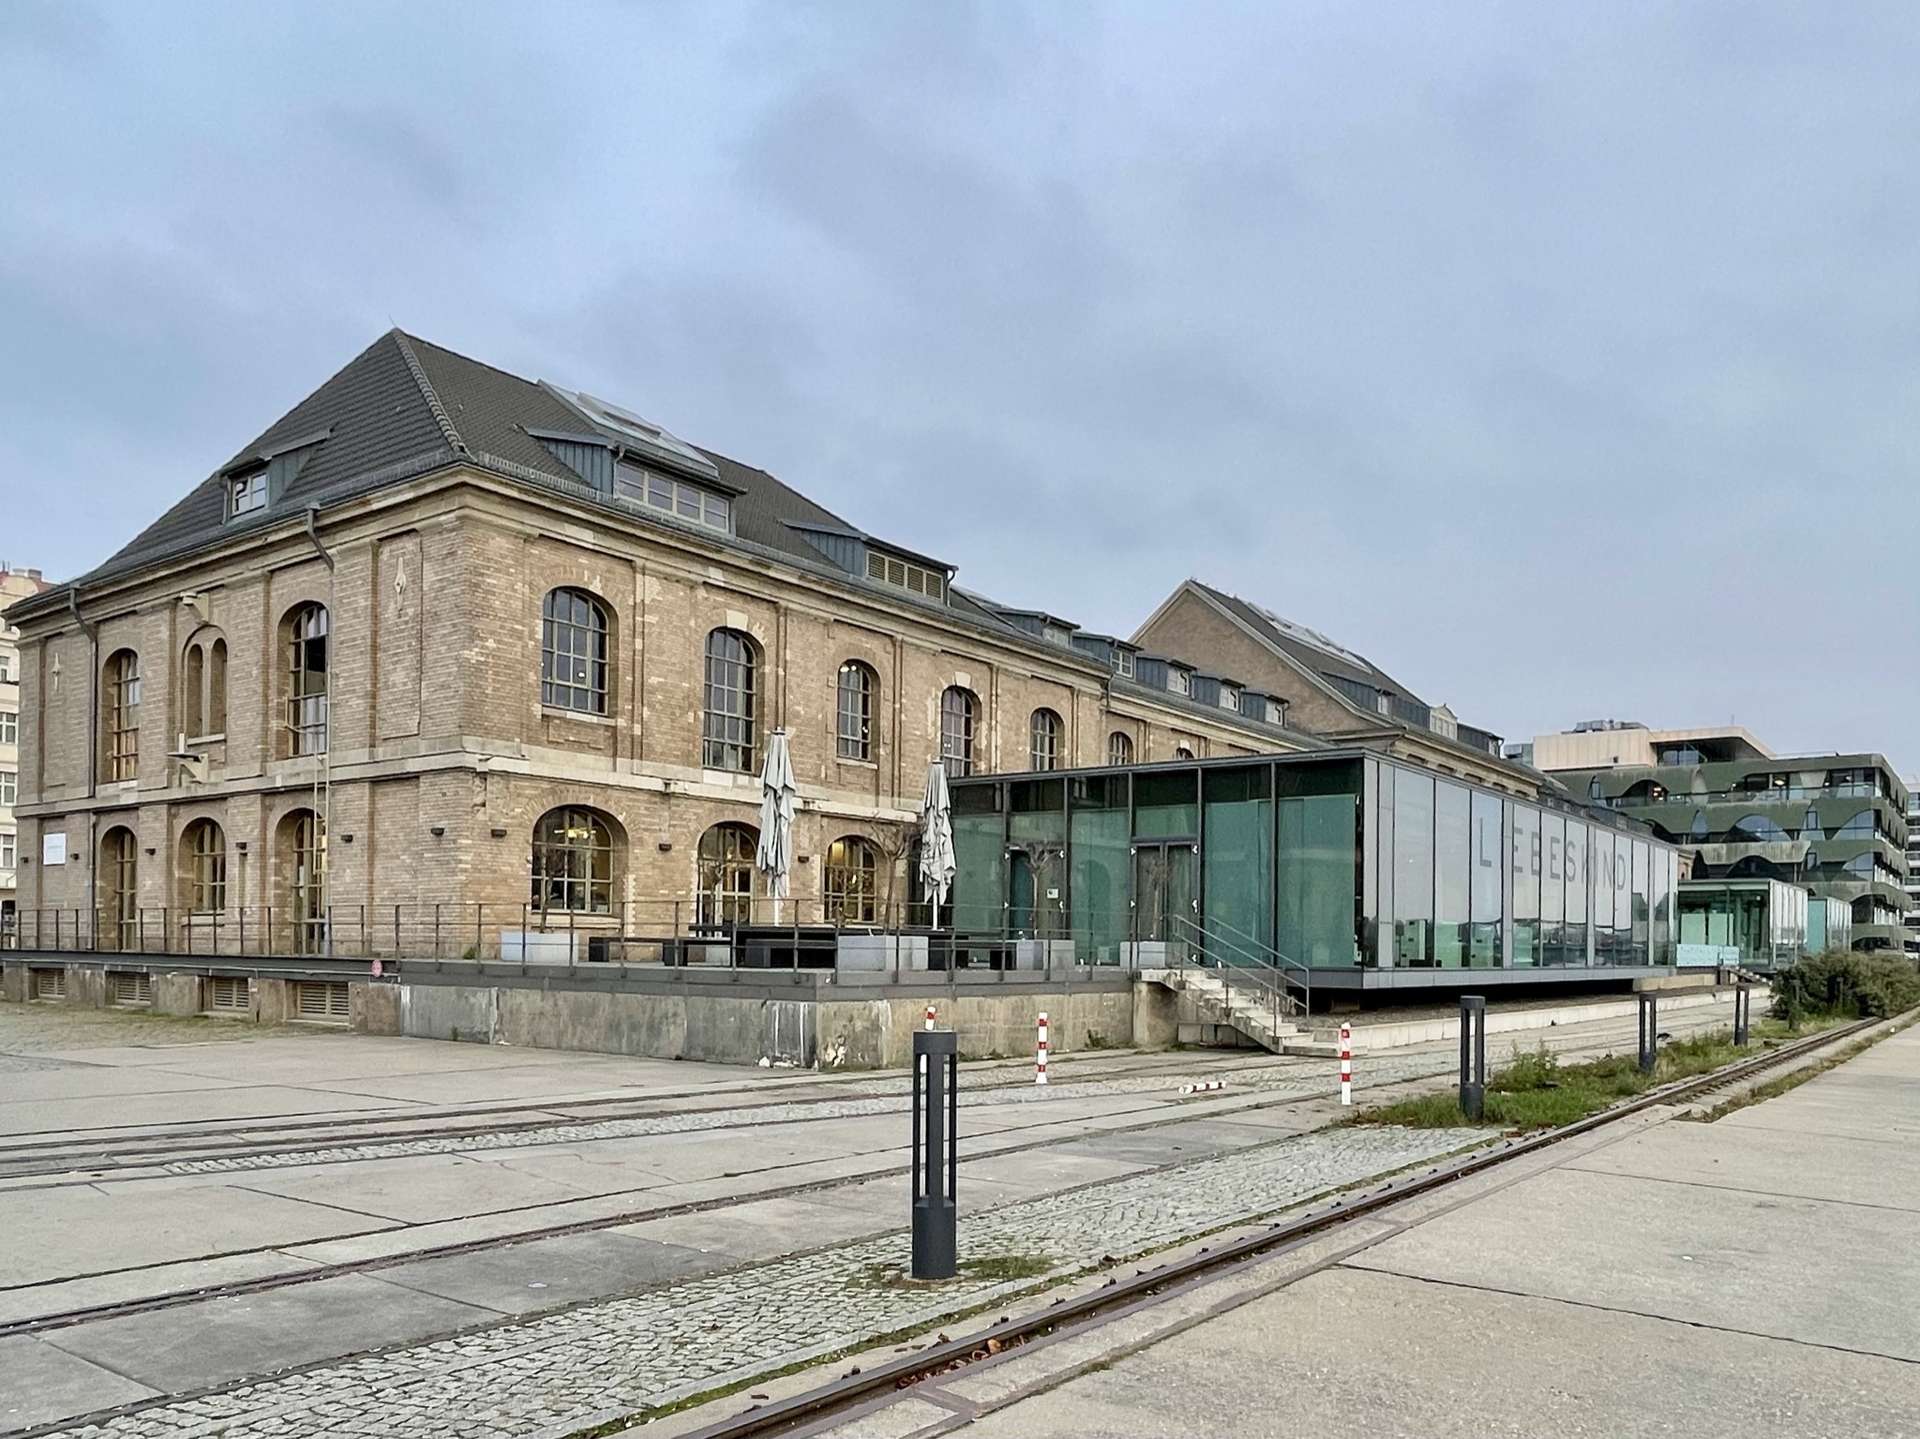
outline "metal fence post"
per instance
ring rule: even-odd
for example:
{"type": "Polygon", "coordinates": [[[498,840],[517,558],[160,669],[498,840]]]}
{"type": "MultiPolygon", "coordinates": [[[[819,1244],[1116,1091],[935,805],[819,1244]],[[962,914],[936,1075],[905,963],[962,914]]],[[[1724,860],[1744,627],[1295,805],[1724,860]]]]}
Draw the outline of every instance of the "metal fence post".
{"type": "Polygon", "coordinates": [[[955,1170],[957,1158],[957,1038],[954,1030],[914,1032],[911,1219],[912,1225],[911,1276],[919,1281],[951,1278],[957,1271],[957,1212],[955,1170]]]}
{"type": "Polygon", "coordinates": [[[1459,1100],[1462,1111],[1470,1119],[1477,1121],[1483,1117],[1486,1079],[1485,1022],[1485,996],[1462,996],[1460,1000],[1460,1063],[1459,1100]]]}
{"type": "Polygon", "coordinates": [[[1638,1062],[1641,1072],[1651,1074],[1657,1062],[1657,998],[1652,992],[1641,992],[1638,996],[1639,1047],[1638,1062]]]}

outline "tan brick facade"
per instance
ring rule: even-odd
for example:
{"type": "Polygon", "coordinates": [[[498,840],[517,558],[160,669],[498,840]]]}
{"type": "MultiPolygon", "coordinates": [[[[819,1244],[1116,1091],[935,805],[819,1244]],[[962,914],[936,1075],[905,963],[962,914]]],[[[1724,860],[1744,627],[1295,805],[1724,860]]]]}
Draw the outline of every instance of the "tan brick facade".
{"type": "Polygon", "coordinates": [[[604,814],[614,835],[613,897],[650,915],[693,903],[700,837],[717,822],[757,820],[758,778],[702,768],[704,646],[717,626],[748,634],[758,650],[756,738],[786,728],[800,790],[793,896],[818,904],[827,846],[848,834],[878,839],[894,872],[881,893],[905,900],[904,834],[939,746],[941,692],[957,684],[977,696],[976,769],[1028,769],[1030,717],[1043,706],[1062,718],[1059,767],[1105,764],[1110,733],[1126,731],[1139,761],[1302,748],[1279,730],[1119,684],[1076,653],[975,626],[941,609],[645,522],[524,490],[485,472],[453,470],[330,508],[314,542],[291,521],[180,565],[158,565],[82,593],[78,616],[49,608],[22,623],[20,906],[91,913],[109,904],[96,856],[109,829],[128,826],[137,846],[135,907],[178,935],[193,898],[188,826],[212,818],[226,839],[224,944],[291,904],[291,816],[315,808],[328,817],[325,895],[343,944],[358,929],[415,938],[428,923],[464,933],[478,904],[506,914],[528,903],[531,833],[542,814],[572,804],[604,814]],[[542,600],[560,586],[588,591],[607,614],[606,714],[580,715],[541,705],[542,600]],[[330,749],[322,758],[289,753],[290,615],[312,602],[329,609],[330,749]],[[139,655],[138,778],[106,784],[101,672],[119,649],[139,655]],[[185,648],[217,638],[225,644],[224,729],[188,736],[185,648]],[[850,659],[874,675],[870,758],[844,761],[836,752],[836,677],[850,659]],[[66,833],[66,863],[42,864],[44,835],[66,833]]]}

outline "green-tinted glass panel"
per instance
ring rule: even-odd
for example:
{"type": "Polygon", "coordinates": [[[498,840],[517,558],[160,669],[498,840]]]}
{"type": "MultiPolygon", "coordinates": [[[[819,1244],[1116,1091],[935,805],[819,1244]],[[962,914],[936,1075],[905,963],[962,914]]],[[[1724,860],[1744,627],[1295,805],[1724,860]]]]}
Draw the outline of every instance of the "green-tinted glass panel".
{"type": "Polygon", "coordinates": [[[1071,820],[1071,931],[1080,963],[1118,964],[1128,930],[1129,835],[1125,809],[1083,810],[1076,807],[1071,820]]]}
{"type": "Polygon", "coordinates": [[[1355,933],[1356,856],[1355,799],[1350,794],[1286,798],[1279,801],[1277,868],[1279,951],[1285,958],[1317,967],[1353,967],[1359,962],[1355,933]]]}
{"type": "Polygon", "coordinates": [[[1134,833],[1140,837],[1194,836],[1198,831],[1197,774],[1191,769],[1167,772],[1143,772],[1136,775],[1134,833]]]}
{"type": "Polygon", "coordinates": [[[1470,895],[1471,928],[1469,966],[1475,968],[1498,968],[1502,962],[1501,944],[1504,916],[1502,800],[1496,795],[1473,792],[1471,799],[1472,837],[1470,895]]]}
{"type": "Polygon", "coordinates": [[[1435,881],[1434,963],[1441,968],[1461,968],[1467,965],[1470,940],[1469,903],[1471,872],[1470,845],[1470,790],[1441,780],[1436,786],[1434,839],[1435,881]]]}
{"type": "Polygon", "coordinates": [[[1272,941],[1274,880],[1273,847],[1273,801],[1266,799],[1208,801],[1205,818],[1204,871],[1204,925],[1214,960],[1224,963],[1268,963],[1272,941]]]}
{"type": "Polygon", "coordinates": [[[956,873],[951,900],[951,914],[943,913],[940,920],[956,929],[998,933],[1003,924],[1005,857],[1002,815],[954,815],[953,822],[956,873]]]}

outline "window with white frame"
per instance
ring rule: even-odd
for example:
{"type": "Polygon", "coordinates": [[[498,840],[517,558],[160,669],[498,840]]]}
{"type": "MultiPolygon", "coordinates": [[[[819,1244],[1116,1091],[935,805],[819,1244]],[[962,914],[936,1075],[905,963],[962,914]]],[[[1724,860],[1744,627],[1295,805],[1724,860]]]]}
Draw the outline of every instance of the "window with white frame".
{"type": "Polygon", "coordinates": [[[18,740],[18,714],[14,711],[0,711],[0,744],[16,744],[18,740]]]}
{"type": "Polygon", "coordinates": [[[15,832],[0,832],[0,869],[12,869],[16,867],[17,857],[17,838],[15,832]]]}
{"type": "Polygon", "coordinates": [[[11,807],[17,803],[17,773],[12,770],[0,770],[0,806],[11,807]]]}
{"type": "Polygon", "coordinates": [[[264,465],[244,473],[231,476],[227,482],[227,490],[229,518],[264,509],[268,503],[268,472],[264,465]]]}
{"type": "Polygon", "coordinates": [[[613,492],[619,497],[725,533],[731,530],[731,501],[723,495],[654,471],[646,470],[624,461],[616,466],[613,492]]]}
{"type": "Polygon", "coordinates": [[[942,572],[912,563],[896,557],[869,550],[867,558],[867,574],[869,579],[939,600],[944,595],[945,577],[942,572]]]}

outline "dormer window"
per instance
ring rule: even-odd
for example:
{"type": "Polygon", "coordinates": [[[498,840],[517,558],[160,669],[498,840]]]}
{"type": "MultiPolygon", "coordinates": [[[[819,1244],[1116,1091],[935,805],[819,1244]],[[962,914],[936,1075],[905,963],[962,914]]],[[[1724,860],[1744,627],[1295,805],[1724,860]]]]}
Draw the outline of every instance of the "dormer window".
{"type": "Polygon", "coordinates": [[[227,484],[229,518],[264,509],[268,503],[268,473],[265,464],[229,477],[227,484]]]}
{"type": "Polygon", "coordinates": [[[662,473],[622,461],[615,467],[614,492],[617,497],[674,515],[680,519],[725,533],[731,532],[731,502],[727,497],[662,473]]]}
{"type": "Polygon", "coordinates": [[[1240,708],[1240,691],[1234,686],[1223,684],[1220,690],[1220,704],[1222,708],[1230,711],[1239,712],[1240,708]]]}
{"type": "Polygon", "coordinates": [[[1113,672],[1123,677],[1132,678],[1135,673],[1134,655],[1132,651],[1116,648],[1112,655],[1112,666],[1113,672]]]}
{"type": "Polygon", "coordinates": [[[1176,668],[1169,668],[1168,688],[1172,691],[1182,695],[1191,695],[1191,676],[1188,671],[1176,668]]]}
{"type": "Polygon", "coordinates": [[[1268,722],[1275,725],[1284,725],[1286,721],[1286,704],[1283,700],[1270,696],[1266,699],[1266,709],[1265,716],[1268,722]]]}
{"type": "Polygon", "coordinates": [[[871,580],[938,600],[944,597],[945,577],[941,572],[871,549],[867,553],[867,577],[871,580]]]}

